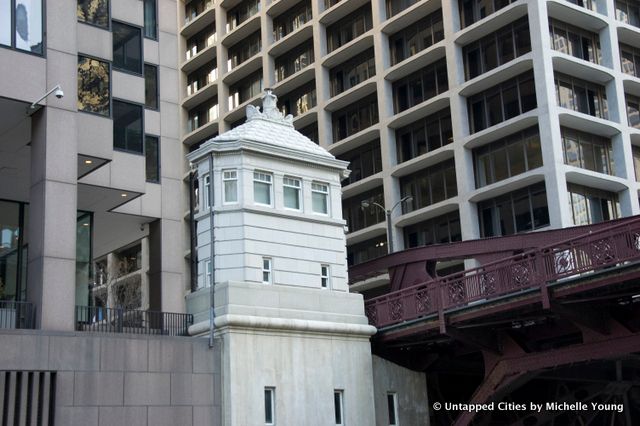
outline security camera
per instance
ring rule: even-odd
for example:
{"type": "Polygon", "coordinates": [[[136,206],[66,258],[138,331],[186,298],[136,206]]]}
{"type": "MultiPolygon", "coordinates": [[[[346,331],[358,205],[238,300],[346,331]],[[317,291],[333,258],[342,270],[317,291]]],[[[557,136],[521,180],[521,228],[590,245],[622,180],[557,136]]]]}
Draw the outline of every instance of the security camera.
{"type": "Polygon", "coordinates": [[[62,89],[58,87],[55,91],[55,94],[56,98],[60,99],[64,97],[64,93],[62,89]]]}

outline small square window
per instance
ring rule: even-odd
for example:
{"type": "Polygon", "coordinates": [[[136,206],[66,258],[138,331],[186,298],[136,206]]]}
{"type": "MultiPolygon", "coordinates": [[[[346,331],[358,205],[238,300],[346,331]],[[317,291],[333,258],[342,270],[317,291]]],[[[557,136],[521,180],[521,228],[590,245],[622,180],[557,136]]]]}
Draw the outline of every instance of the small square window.
{"type": "Polygon", "coordinates": [[[212,283],[212,264],[211,260],[207,260],[206,262],[205,260],[205,277],[203,285],[205,287],[210,287],[212,283]]]}
{"type": "Polygon", "coordinates": [[[275,387],[265,387],[264,391],[265,401],[265,425],[275,425],[275,387]]]}
{"type": "Polygon", "coordinates": [[[328,200],[329,188],[327,184],[313,182],[312,185],[312,211],[315,213],[328,214],[328,200]]]}
{"type": "Polygon", "coordinates": [[[321,265],[321,287],[324,288],[329,288],[330,286],[330,266],[328,265],[321,265]]]}
{"type": "Polygon", "coordinates": [[[344,417],[343,419],[344,413],[343,394],[343,390],[334,390],[334,402],[335,422],[336,426],[340,426],[344,425],[344,417]]]}
{"type": "Polygon", "coordinates": [[[296,178],[288,177],[285,176],[283,179],[283,184],[284,206],[286,208],[296,210],[300,210],[301,206],[301,180],[296,178]]]}
{"type": "Polygon", "coordinates": [[[270,258],[266,257],[262,258],[262,282],[265,284],[271,284],[272,282],[272,259],[270,258]]]}
{"type": "Polygon", "coordinates": [[[224,203],[237,203],[238,199],[238,193],[237,170],[223,170],[223,185],[224,199],[224,203]]]}

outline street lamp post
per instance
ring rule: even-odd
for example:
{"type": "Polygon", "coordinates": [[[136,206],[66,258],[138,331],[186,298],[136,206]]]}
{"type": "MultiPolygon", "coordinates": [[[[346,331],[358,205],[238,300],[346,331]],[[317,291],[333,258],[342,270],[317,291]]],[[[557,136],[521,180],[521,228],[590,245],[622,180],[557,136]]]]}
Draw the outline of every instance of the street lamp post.
{"type": "Polygon", "coordinates": [[[413,200],[413,196],[405,196],[400,200],[393,205],[391,209],[385,209],[385,207],[376,202],[370,202],[364,199],[361,203],[361,208],[366,209],[373,205],[374,206],[380,209],[384,212],[386,217],[387,233],[387,239],[388,253],[390,254],[394,252],[393,243],[392,227],[391,218],[392,212],[400,205],[404,202],[413,200]]]}

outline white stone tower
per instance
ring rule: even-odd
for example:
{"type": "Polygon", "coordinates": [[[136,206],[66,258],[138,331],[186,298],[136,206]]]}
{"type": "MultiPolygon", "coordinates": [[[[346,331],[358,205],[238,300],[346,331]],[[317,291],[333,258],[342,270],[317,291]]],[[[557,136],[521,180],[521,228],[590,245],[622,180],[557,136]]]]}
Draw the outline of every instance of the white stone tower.
{"type": "Polygon", "coordinates": [[[210,284],[215,283],[213,291],[215,344],[221,344],[223,425],[292,424],[319,425],[336,424],[338,411],[343,423],[353,425],[374,425],[372,366],[369,338],[375,331],[364,316],[362,295],[348,293],[344,225],[341,210],[341,180],[348,172],[346,162],[339,160],[295,130],[290,117],[285,117],[276,107],[276,97],[267,89],[261,110],[253,106],[247,107],[247,122],[207,142],[187,157],[197,168],[199,184],[197,223],[198,279],[200,290],[188,296],[188,309],[197,315],[193,333],[206,333],[209,329],[210,284]]]}

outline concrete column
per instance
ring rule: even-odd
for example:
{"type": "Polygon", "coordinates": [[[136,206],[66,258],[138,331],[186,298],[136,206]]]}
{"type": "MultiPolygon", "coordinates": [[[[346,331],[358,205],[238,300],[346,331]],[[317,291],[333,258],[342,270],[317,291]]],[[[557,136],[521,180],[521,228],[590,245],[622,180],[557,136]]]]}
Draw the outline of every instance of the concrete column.
{"type": "Polygon", "coordinates": [[[564,163],[557,103],[555,91],[554,74],[552,59],[550,54],[551,50],[548,26],[548,17],[546,2],[529,1],[528,5],[529,25],[535,31],[531,31],[531,46],[535,79],[535,86],[537,97],[538,120],[543,160],[550,225],[554,228],[561,228],[573,225],[572,213],[569,208],[569,198],[566,188],[565,168],[564,163]]]}
{"type": "Polygon", "coordinates": [[[49,330],[73,331],[74,326],[76,249],[77,175],[77,151],[75,121],[75,113],[47,106],[32,117],[31,176],[29,222],[28,226],[29,244],[27,299],[36,305],[38,327],[49,330]]]}

